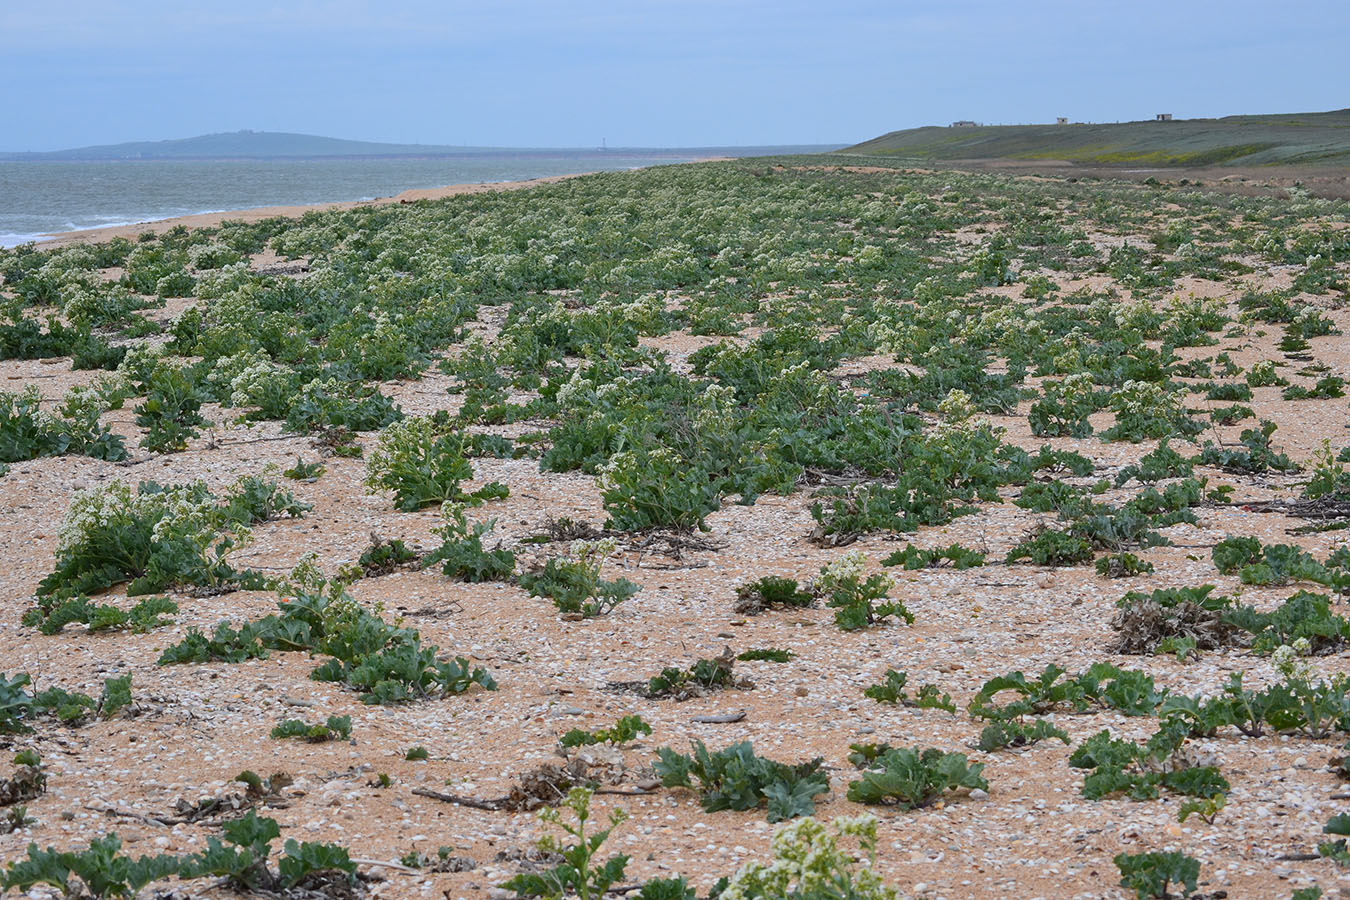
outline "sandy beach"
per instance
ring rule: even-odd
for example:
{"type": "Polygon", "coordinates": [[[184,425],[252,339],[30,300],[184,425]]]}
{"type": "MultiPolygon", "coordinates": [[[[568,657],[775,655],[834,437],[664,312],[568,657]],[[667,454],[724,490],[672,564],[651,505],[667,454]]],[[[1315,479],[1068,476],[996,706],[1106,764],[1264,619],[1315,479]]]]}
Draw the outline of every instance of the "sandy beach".
{"type": "Polygon", "coordinates": [[[117,237],[131,238],[148,231],[159,234],[179,225],[191,228],[214,227],[226,221],[254,222],[273,217],[298,217],[309,211],[343,209],[440,199],[457,195],[524,189],[593,173],[576,173],[516,181],[454,184],[440,187],[408,190],[392,196],[358,201],[343,201],[287,206],[269,206],[195,214],[106,227],[54,233],[36,242],[37,247],[53,248],[86,242],[102,242],[117,237]]]}

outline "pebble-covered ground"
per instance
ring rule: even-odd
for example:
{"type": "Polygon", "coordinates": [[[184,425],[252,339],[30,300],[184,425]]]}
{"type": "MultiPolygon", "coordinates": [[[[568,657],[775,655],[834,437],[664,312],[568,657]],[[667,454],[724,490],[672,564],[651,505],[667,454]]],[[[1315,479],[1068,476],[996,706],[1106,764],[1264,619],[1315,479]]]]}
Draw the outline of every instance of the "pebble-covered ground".
{"type": "MultiPolygon", "coordinates": [[[[1299,544],[1321,559],[1345,542],[1342,530],[1289,536],[1304,520],[1246,509],[1253,502],[1295,496],[1306,475],[1237,476],[1201,467],[1196,472],[1235,489],[1232,504],[1198,507],[1199,524],[1166,528],[1171,545],[1135,551],[1157,567],[1153,575],[1107,580],[1087,566],[1048,568],[998,562],[1037,522],[1054,518],[1003,502],[907,536],[865,535],[846,549],[865,552],[871,569],[907,539],[922,548],[958,543],[986,552],[991,564],[971,569],[888,570],[916,622],[845,633],[825,607],[747,616],[733,610],[738,585],[770,573],[808,580],[844,551],[812,542],[811,490],[724,507],[708,517],[702,545],[675,555],[622,535],[604,573],[641,584],[641,592],[606,617],[575,622],[511,583],[468,584],[409,569],[353,583],[352,595],[419,629],[426,641],[489,668],[500,688],[399,706],[367,706],[340,685],[312,681],[313,659],[296,652],[235,664],[156,666],[159,653],[194,628],[273,612],[275,593],[243,591],[207,597],[172,591],[181,608],[173,624],[144,634],[94,635],[77,626],[47,637],[19,623],[39,580],[52,569],[60,524],[75,492],[117,479],[174,483],[198,479],[221,491],[240,476],[319,457],[308,436],[282,433],[279,423],[235,424],[238,411],[205,406],[212,427],[181,453],[134,451],[124,464],[63,456],[14,463],[0,483],[0,671],[95,694],[104,678],[131,673],[135,706],[127,713],[72,729],[44,723],[34,733],[0,737],[0,747],[40,749],[49,777],[47,792],[27,805],[34,823],[0,837],[0,862],[19,859],[29,842],[71,848],[115,829],[131,853],[199,851],[218,830],[209,822],[171,825],[178,801],[238,793],[237,772],[287,773],[294,779],[264,807],[289,838],[340,842],[362,861],[375,897],[494,898],[542,832],[535,813],[472,809],[417,794],[418,789],[481,798],[502,797],[523,771],[560,758],[556,739],[571,727],[599,728],[636,712],[655,730],[612,758],[615,780],[594,803],[631,814],[606,845],[632,856],[625,883],[685,873],[701,893],[746,862],[766,858],[772,828],[762,811],[704,813],[692,792],[650,787],[656,747],[751,740],[757,752],[785,762],[824,756],[832,791],[816,800],[821,819],[863,811],[843,797],[855,770],[846,760],[851,742],[885,742],[960,751],[984,765],[990,790],[956,794],[920,810],[880,809],[879,870],[906,896],[944,898],[1122,898],[1113,855],[1179,848],[1201,861],[1204,897],[1282,898],[1315,882],[1331,897],[1350,890],[1350,869],[1310,857],[1330,816],[1350,809],[1350,787],[1327,766],[1343,741],[1286,735],[1246,738],[1231,729],[1192,748],[1218,766],[1233,786],[1217,822],[1177,821],[1179,800],[1086,799],[1061,742],[986,754],[972,748],[981,727],[963,708],[987,679],[1016,669],[1036,673],[1052,662],[1077,672],[1100,660],[1147,671],[1172,692],[1214,692],[1236,671],[1258,688],[1279,678],[1269,659],[1238,648],[1203,653],[1197,661],[1109,654],[1115,603],[1127,590],[1209,583],[1258,606],[1277,603],[1294,589],[1249,587],[1216,571],[1209,550],[1230,533],[1299,544]],[[792,663],[740,662],[734,669],[754,685],[675,702],[611,688],[727,649],[791,648],[792,663]],[[951,694],[961,713],[883,705],[862,695],[890,667],[951,694]],[[284,718],[320,719],[329,714],[351,716],[352,739],[319,744],[271,739],[269,730],[284,718]],[[414,848],[432,853],[443,846],[474,862],[465,872],[431,873],[392,865],[414,848]],[[735,723],[696,723],[696,718],[744,711],[735,723]],[[426,747],[429,759],[405,760],[413,746],[426,747]]],[[[258,526],[232,563],[278,576],[313,552],[327,572],[354,561],[377,535],[429,548],[439,511],[402,512],[363,485],[364,462],[329,456],[323,477],[287,484],[311,511],[258,526]]],[[[563,545],[521,543],[562,516],[601,525],[605,516],[594,478],[580,473],[543,475],[534,459],[475,459],[473,487],[496,479],[510,485],[510,497],[470,511],[471,519],[496,518],[496,534],[527,563],[561,551],[563,545]]],[[[1306,462],[1326,439],[1335,449],[1350,442],[1345,399],[1282,401],[1279,387],[1261,387],[1250,403],[1258,417],[1278,423],[1278,446],[1306,462]]],[[[1016,415],[992,416],[1011,442],[1033,451],[1044,444],[1087,454],[1105,479],[1157,446],[1031,435],[1024,400],[1016,415]]],[[[51,360],[0,362],[0,390],[35,385],[49,401],[94,375],[51,360]]],[[[1240,367],[1278,356],[1278,331],[1256,325],[1219,334],[1217,345],[1180,351],[1186,358],[1227,352],[1240,367]]],[[[1174,291],[1220,298],[1232,316],[1244,291],[1288,284],[1282,268],[1263,263],[1230,281],[1189,280],[1174,291]]],[[[1157,720],[1105,711],[1051,716],[1076,744],[1102,729],[1143,740],[1157,720]]],[[[433,371],[420,380],[381,386],[408,414],[458,409],[446,376],[433,371]]],[[[1350,375],[1350,348],[1339,334],[1312,339],[1312,353],[1333,372],[1350,375]]],[[[710,338],[675,332],[642,341],[668,353],[675,369],[710,338]]],[[[104,417],[134,447],[141,435],[130,404],[104,417]]],[[[1309,296],[1343,332],[1350,332],[1350,311],[1329,298],[1309,296]]],[[[882,356],[846,360],[838,375],[890,364],[882,356]]],[[[1349,669],[1342,654],[1312,660],[1324,676],[1349,669]]],[[[195,881],[169,886],[192,895],[227,892],[195,881]]],[[[1207,434],[1231,442],[1249,421],[1207,434]]],[[[1118,503],[1134,495],[1138,484],[1103,495],[1118,503]]],[[[488,429],[509,436],[532,429],[522,424],[488,429]]],[[[496,328],[491,307],[480,316],[484,334],[496,328]]],[[[1063,292],[1084,284],[1065,275],[1063,292]]]]}

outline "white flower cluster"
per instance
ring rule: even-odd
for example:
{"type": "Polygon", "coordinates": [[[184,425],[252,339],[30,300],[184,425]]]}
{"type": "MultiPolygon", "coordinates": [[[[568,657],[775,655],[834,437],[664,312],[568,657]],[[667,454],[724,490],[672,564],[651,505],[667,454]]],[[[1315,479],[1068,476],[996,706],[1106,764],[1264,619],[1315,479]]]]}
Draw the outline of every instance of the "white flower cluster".
{"type": "Polygon", "coordinates": [[[439,431],[430,418],[423,416],[410,416],[387,425],[380,430],[375,447],[367,456],[367,473],[387,473],[402,460],[421,454],[423,448],[429,445],[439,437],[439,431]]]}
{"type": "MultiPolygon", "coordinates": [[[[815,580],[815,586],[826,592],[830,592],[841,586],[855,585],[862,581],[867,567],[867,557],[861,549],[845,552],[841,557],[821,567],[820,574],[815,580]]],[[[895,587],[894,580],[888,575],[882,575],[881,585],[887,593],[895,587]]]]}
{"type": "Polygon", "coordinates": [[[724,433],[734,429],[737,406],[735,390],[732,386],[712,384],[696,399],[696,407],[692,419],[694,426],[710,433],[724,433]]]}
{"type": "Polygon", "coordinates": [[[885,261],[885,252],[880,246],[868,244],[864,246],[854,254],[853,259],[855,263],[861,266],[869,268],[879,266],[885,261]]]}
{"type": "Polygon", "coordinates": [[[46,411],[41,409],[42,395],[36,386],[30,384],[20,393],[0,392],[0,410],[6,417],[30,417],[37,428],[43,432],[55,429],[59,424],[56,418],[46,411]]]}
{"type": "Polygon", "coordinates": [[[1171,323],[1200,322],[1206,320],[1212,320],[1224,314],[1224,303],[1216,297],[1200,297],[1190,294],[1183,298],[1180,294],[1168,298],[1166,314],[1166,321],[1171,323]]]}
{"type": "Polygon", "coordinates": [[[192,268],[203,269],[215,269],[227,264],[236,263],[240,261],[241,254],[232,248],[216,240],[209,243],[192,245],[187,251],[187,259],[192,268]]]}
{"type": "MultiPolygon", "coordinates": [[[[1140,297],[1133,302],[1117,307],[1113,318],[1117,326],[1123,329],[1147,333],[1158,325],[1159,315],[1148,298],[1140,297]]],[[[1099,302],[1109,307],[1111,305],[1109,300],[1094,301],[1093,307],[1099,302]]]]}
{"type": "Polygon", "coordinates": [[[158,364],[163,355],[163,350],[159,345],[137,344],[129,347],[116,372],[131,381],[140,382],[148,380],[150,374],[158,364]]]}
{"type": "Polygon", "coordinates": [[[580,540],[573,541],[569,548],[569,555],[593,577],[598,576],[604,560],[614,553],[617,546],[616,541],[612,538],[605,538],[591,541],[580,540]]]}
{"type": "Polygon", "coordinates": [[[968,317],[960,331],[961,336],[968,340],[982,342],[990,340],[1006,339],[1015,334],[1025,335],[1042,333],[1044,327],[1039,318],[1025,306],[1013,303],[1005,303],[984,310],[977,316],[968,317]]]}
{"type": "Polygon", "coordinates": [[[660,446],[647,451],[641,459],[632,451],[623,451],[613,454],[607,463],[600,468],[596,478],[597,486],[602,493],[616,491],[623,493],[625,485],[650,479],[654,474],[658,476],[683,471],[687,464],[668,447],[660,446]]]}
{"type": "Polygon", "coordinates": [[[867,329],[867,335],[877,346],[878,350],[887,354],[899,354],[914,344],[918,331],[917,327],[900,321],[890,321],[879,319],[870,324],[867,329]]]}
{"type": "Polygon", "coordinates": [[[1276,368],[1276,364],[1274,360],[1267,359],[1256,362],[1250,367],[1249,374],[1249,380],[1262,384],[1274,383],[1279,377],[1276,368]]]}
{"type": "Polygon", "coordinates": [[[583,403],[588,406],[595,397],[594,385],[586,378],[580,366],[573,373],[568,382],[560,387],[557,396],[558,405],[564,410],[573,410],[583,403]]]}
{"type": "Polygon", "coordinates": [[[259,355],[257,359],[247,364],[230,381],[229,405],[235,407],[262,406],[268,397],[286,390],[290,383],[291,369],[259,355]]]}
{"type": "Polygon", "coordinates": [[[144,496],[137,499],[151,502],[140,505],[143,510],[153,509],[158,515],[152,530],[153,543],[183,542],[191,544],[200,555],[217,541],[216,525],[218,518],[218,511],[213,498],[203,491],[195,490],[193,485],[177,485],[166,488],[163,493],[144,496]]]}
{"type": "Polygon", "coordinates": [[[111,526],[120,519],[128,519],[134,517],[140,509],[142,498],[125,482],[115,481],[107,485],[91,489],[76,491],[58,533],[58,557],[76,551],[86,543],[91,535],[111,526]]]}
{"type": "Polygon", "coordinates": [[[1280,645],[1272,654],[1271,661],[1275,668],[1290,682],[1311,683],[1315,673],[1307,657],[1312,647],[1306,638],[1298,638],[1291,644],[1280,645]]]}
{"type": "Polygon", "coordinates": [[[1076,372],[1057,382],[1045,382],[1042,388],[1047,396],[1072,404],[1089,399],[1092,395],[1096,387],[1092,374],[1085,372],[1076,372]]]}
{"type": "Polygon", "coordinates": [[[1279,235],[1273,232],[1269,232],[1255,239],[1252,244],[1252,248],[1256,251],[1269,255],[1275,255],[1282,254],[1286,246],[1285,240],[1279,235]]]}
{"type": "Polygon", "coordinates": [[[213,299],[222,297],[231,292],[239,290],[252,281],[253,273],[247,261],[240,261],[204,271],[197,278],[196,293],[200,299],[213,299]]]}
{"type": "Polygon", "coordinates": [[[97,383],[70,388],[63,396],[59,412],[62,417],[74,423],[83,430],[92,430],[97,424],[102,414],[111,409],[112,404],[108,391],[97,383]]]}
{"type": "Polygon", "coordinates": [[[938,405],[938,412],[951,422],[964,422],[974,416],[977,411],[970,396],[966,391],[959,389],[951,389],[938,405]]]}
{"type": "Polygon", "coordinates": [[[1164,418],[1173,417],[1180,412],[1181,402],[1177,396],[1160,384],[1135,380],[1128,380],[1111,395],[1111,406],[1118,416],[1135,416],[1151,418],[1164,418]]]}

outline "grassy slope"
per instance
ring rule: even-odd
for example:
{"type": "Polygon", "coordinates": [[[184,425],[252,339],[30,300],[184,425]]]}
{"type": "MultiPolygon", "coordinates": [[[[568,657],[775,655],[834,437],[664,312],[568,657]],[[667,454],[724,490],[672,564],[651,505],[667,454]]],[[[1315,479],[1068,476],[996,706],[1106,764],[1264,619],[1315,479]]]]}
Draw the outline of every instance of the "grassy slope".
{"type": "Polygon", "coordinates": [[[983,159],[1059,159],[1096,164],[1197,165],[1350,164],[1350,109],[1321,113],[1242,116],[1162,122],[1148,121],[1106,124],[986,126],[959,128],[932,126],[893,132],[845,149],[841,153],[911,157],[938,160],[983,159]]]}

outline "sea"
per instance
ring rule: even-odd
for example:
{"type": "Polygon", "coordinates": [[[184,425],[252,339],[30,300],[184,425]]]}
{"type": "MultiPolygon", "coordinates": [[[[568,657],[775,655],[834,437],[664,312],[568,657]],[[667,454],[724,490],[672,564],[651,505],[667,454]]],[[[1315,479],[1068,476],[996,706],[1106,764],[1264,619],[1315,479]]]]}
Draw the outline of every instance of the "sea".
{"type": "Polygon", "coordinates": [[[432,158],[335,158],[244,160],[74,160],[0,161],[0,248],[13,246],[61,232],[139,223],[187,215],[262,207],[365,200],[391,196],[403,191],[456,184],[513,181],[556,175],[629,169],[718,157],[740,157],[822,152],[835,146],[787,146],[479,152],[432,158]]]}

